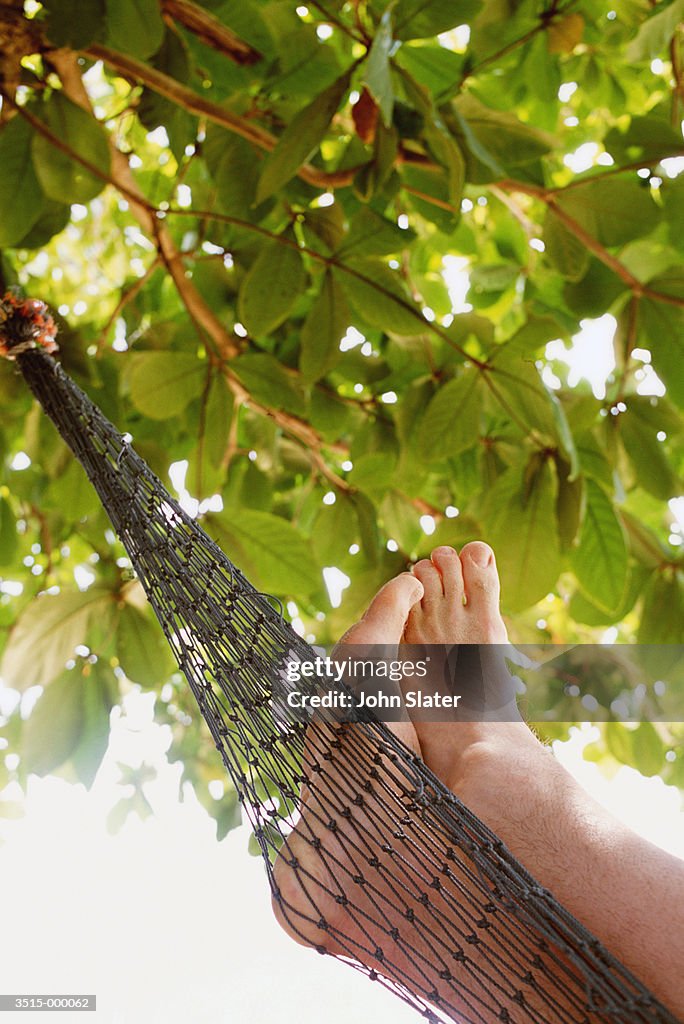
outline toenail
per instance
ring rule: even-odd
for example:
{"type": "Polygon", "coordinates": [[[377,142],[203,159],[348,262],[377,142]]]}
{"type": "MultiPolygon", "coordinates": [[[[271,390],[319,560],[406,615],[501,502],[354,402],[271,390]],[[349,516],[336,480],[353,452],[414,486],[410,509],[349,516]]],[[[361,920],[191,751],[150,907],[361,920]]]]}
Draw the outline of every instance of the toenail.
{"type": "Polygon", "coordinates": [[[487,545],[481,544],[474,545],[467,552],[471,560],[480,567],[485,568],[490,564],[492,556],[491,550],[487,545]]]}

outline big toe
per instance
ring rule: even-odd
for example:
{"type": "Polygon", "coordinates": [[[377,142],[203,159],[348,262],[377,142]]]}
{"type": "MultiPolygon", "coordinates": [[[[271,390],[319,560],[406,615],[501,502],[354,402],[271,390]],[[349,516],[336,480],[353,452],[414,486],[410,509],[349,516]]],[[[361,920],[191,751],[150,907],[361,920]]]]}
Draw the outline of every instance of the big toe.
{"type": "Polygon", "coordinates": [[[340,643],[361,644],[395,645],[400,642],[408,616],[412,608],[423,596],[424,591],[422,583],[410,573],[406,572],[394,578],[384,585],[373,599],[362,619],[347,631],[340,643]]]}
{"type": "Polygon", "coordinates": [[[494,554],[491,548],[483,542],[475,541],[464,546],[460,553],[466,599],[466,611],[480,635],[478,642],[505,643],[507,639],[506,631],[499,609],[500,584],[494,554]]]}

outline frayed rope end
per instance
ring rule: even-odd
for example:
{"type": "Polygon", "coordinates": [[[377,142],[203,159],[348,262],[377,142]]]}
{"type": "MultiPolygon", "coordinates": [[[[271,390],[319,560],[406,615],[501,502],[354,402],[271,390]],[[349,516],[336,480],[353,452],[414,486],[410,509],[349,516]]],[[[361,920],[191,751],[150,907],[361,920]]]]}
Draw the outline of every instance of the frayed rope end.
{"type": "Polygon", "coordinates": [[[0,301],[0,355],[12,360],[22,353],[30,349],[41,347],[50,353],[56,351],[58,347],[55,340],[57,332],[57,327],[45,303],[36,299],[22,299],[12,292],[7,292],[0,301]]]}

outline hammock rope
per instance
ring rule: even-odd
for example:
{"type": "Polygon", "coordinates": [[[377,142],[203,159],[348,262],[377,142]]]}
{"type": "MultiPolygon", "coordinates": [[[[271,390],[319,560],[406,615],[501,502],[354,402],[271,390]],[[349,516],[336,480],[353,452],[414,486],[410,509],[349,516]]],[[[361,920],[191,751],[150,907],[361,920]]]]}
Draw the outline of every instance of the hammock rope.
{"type": "Polygon", "coordinates": [[[534,1021],[538,1024],[608,1022],[677,1024],[673,1015],[527,872],[497,837],[382,722],[371,720],[352,723],[292,721],[277,713],[288,688],[281,669],[286,658],[313,660],[317,653],[295,633],[268,596],[260,594],[169,493],[137,453],[48,352],[54,349],[54,326],[43,304],[7,298],[0,304],[0,352],[15,360],[32,392],[88,474],[120,538],[203,715],[261,850],[272,895],[292,930],[323,953],[336,956],[392,990],[433,1024],[453,1020],[469,1024],[534,1021]],[[279,887],[273,865],[279,855],[287,861],[299,898],[279,887]],[[306,813],[299,813],[301,787],[306,791],[306,813]]]}

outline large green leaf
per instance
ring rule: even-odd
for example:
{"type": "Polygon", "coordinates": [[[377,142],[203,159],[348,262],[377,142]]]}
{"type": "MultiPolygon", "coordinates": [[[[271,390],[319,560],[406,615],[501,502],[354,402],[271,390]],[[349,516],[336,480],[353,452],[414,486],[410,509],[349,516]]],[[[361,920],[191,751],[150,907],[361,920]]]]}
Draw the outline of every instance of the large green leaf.
{"type": "Polygon", "coordinates": [[[668,5],[664,6],[660,5],[650,18],[642,23],[636,36],[627,50],[626,57],[629,62],[636,62],[644,60],[650,60],[661,55],[667,48],[680,23],[684,20],[684,0],[674,0],[668,5]]]}
{"type": "Polygon", "coordinates": [[[424,457],[431,462],[455,455],[479,442],[481,413],[483,396],[483,384],[480,372],[467,366],[458,377],[448,382],[439,389],[430,402],[420,427],[420,442],[424,457]]]}
{"type": "Polygon", "coordinates": [[[302,374],[309,380],[316,380],[323,376],[333,367],[340,357],[339,344],[351,322],[351,315],[344,293],[330,271],[326,271],[319,295],[312,305],[301,331],[299,364],[302,374]]]}
{"type": "Polygon", "coordinates": [[[46,34],[51,43],[59,47],[67,46],[76,49],[83,49],[95,41],[101,41],[104,35],[106,23],[106,0],[88,0],[87,4],[81,0],[44,0],[42,6],[47,15],[46,34]]]}
{"type": "Polygon", "coordinates": [[[73,657],[76,646],[87,642],[90,627],[94,624],[105,631],[116,606],[111,590],[95,585],[84,591],[63,591],[56,595],[43,595],[25,608],[13,628],[6,646],[0,666],[0,674],[10,686],[21,691],[33,685],[47,685],[63,670],[67,661],[73,657]]]}
{"type": "Polygon", "coordinates": [[[568,280],[574,282],[580,281],[584,276],[589,265],[591,255],[585,244],[550,207],[544,220],[544,240],[547,257],[555,268],[568,280]]]}
{"type": "Polygon", "coordinates": [[[594,178],[558,194],[556,203],[557,209],[576,222],[600,242],[608,246],[618,246],[650,233],[657,225],[661,216],[661,211],[652,198],[650,190],[639,178],[607,176],[594,178]]]}
{"type": "Polygon", "coordinates": [[[664,428],[662,424],[656,425],[640,415],[645,405],[637,399],[629,403],[627,410],[618,417],[618,425],[623,443],[634,469],[637,483],[656,497],[667,500],[679,493],[679,479],[662,443],[658,440],[657,433],[664,428]]]}
{"type": "Polygon", "coordinates": [[[414,39],[436,36],[454,27],[471,21],[483,7],[482,0],[399,0],[396,6],[394,17],[395,25],[395,33],[398,39],[414,39]]]}
{"type": "Polygon", "coordinates": [[[617,608],[623,599],[628,578],[628,561],[624,530],[615,512],[613,504],[601,487],[592,480],[587,479],[587,504],[578,546],[572,555],[572,566],[580,584],[592,602],[609,611],[617,608]]]}
{"type": "Polygon", "coordinates": [[[362,206],[351,219],[348,232],[343,236],[335,251],[336,258],[345,260],[351,257],[388,255],[401,252],[415,240],[416,234],[413,230],[400,228],[397,223],[381,216],[368,206],[362,206]]]}
{"type": "Polygon", "coordinates": [[[110,713],[117,695],[117,684],[111,670],[100,662],[86,666],[79,680],[81,687],[81,730],[77,745],[71,750],[70,761],[78,778],[87,788],[91,787],[108,747],[110,735],[110,713]]]}
{"type": "Polygon", "coordinates": [[[256,201],[261,202],[279,189],[292,178],[300,166],[307,161],[319,146],[332,119],[337,110],[349,86],[350,72],[346,72],[295,116],[281,136],[275,148],[265,161],[257,186],[256,201]]]}
{"type": "Polygon", "coordinates": [[[33,138],[32,148],[34,168],[43,190],[48,196],[63,203],[87,203],[102,191],[110,172],[110,150],[107,134],[95,118],[67,98],[63,92],[55,91],[37,113],[53,136],[68,147],[74,157],[58,148],[43,134],[36,132],[33,138]]]}
{"type": "Polygon", "coordinates": [[[471,93],[462,93],[454,102],[454,112],[456,116],[455,133],[462,141],[463,149],[471,155],[473,165],[471,169],[477,180],[491,180],[492,176],[500,175],[503,168],[520,168],[537,160],[553,149],[555,140],[547,133],[524,122],[511,113],[492,109],[484,104],[471,93]]]}
{"type": "Polygon", "coordinates": [[[319,568],[314,562],[310,546],[291,523],[280,517],[267,512],[232,507],[217,515],[213,514],[207,517],[206,524],[210,533],[228,555],[259,589],[279,594],[308,595],[321,586],[322,580],[319,568]]]}
{"type": "MultiPolygon", "coordinates": [[[[679,408],[684,408],[684,375],[681,370],[684,363],[684,309],[678,305],[650,298],[643,298],[639,305],[638,326],[640,344],[652,352],[654,368],[667,387],[669,397],[678,404],[679,408]]],[[[671,277],[658,277],[649,283],[649,288],[667,294],[672,286],[671,277]]]]}
{"type": "Polygon", "coordinates": [[[519,611],[532,605],[554,589],[560,571],[561,563],[555,513],[557,486],[554,467],[549,459],[534,463],[534,471],[530,479],[530,465],[514,465],[499,476],[487,495],[482,513],[486,539],[496,552],[497,563],[502,582],[502,603],[509,611],[519,611]]]}
{"type": "Polygon", "coordinates": [[[392,33],[392,5],[383,12],[370,49],[365,67],[364,82],[368,90],[375,100],[385,125],[389,127],[392,122],[392,114],[394,106],[394,95],[389,58],[394,44],[392,33]]]}
{"type": "Polygon", "coordinates": [[[245,140],[214,125],[209,125],[205,146],[206,161],[216,185],[219,212],[244,218],[248,215],[255,199],[257,178],[260,165],[260,160],[256,150],[245,140]]]}
{"type": "Polygon", "coordinates": [[[146,688],[159,687],[164,683],[176,666],[171,650],[159,625],[143,610],[128,602],[120,611],[116,622],[115,647],[116,656],[128,678],[146,688]]]}
{"type": "Polygon", "coordinates": [[[357,258],[346,262],[344,268],[333,266],[333,273],[347,297],[353,309],[369,327],[376,327],[402,335],[417,335],[425,329],[425,323],[420,312],[410,296],[401,278],[379,259],[367,258],[357,258]]]}
{"type": "Polygon", "coordinates": [[[45,198],[34,169],[32,159],[32,149],[33,129],[18,115],[5,126],[0,134],[0,212],[0,247],[8,247],[20,242],[37,221],[45,205],[45,198]]]}
{"type": "Polygon", "coordinates": [[[643,592],[643,604],[638,634],[639,642],[645,644],[682,644],[684,640],[684,572],[680,569],[664,569],[658,568],[652,575],[643,592]]]}
{"type": "Polygon", "coordinates": [[[22,767],[24,771],[43,776],[62,765],[70,756],[77,746],[81,738],[84,716],[84,678],[78,669],[64,672],[47,687],[35,706],[24,727],[21,748],[22,767]]]}
{"type": "Polygon", "coordinates": [[[130,359],[127,374],[132,402],[140,412],[154,420],[165,420],[182,412],[189,402],[202,392],[207,372],[206,364],[190,353],[147,351],[133,354],[130,359]]]}
{"type": "Polygon", "coordinates": [[[107,0],[107,15],[108,43],[112,48],[142,59],[152,56],[161,46],[164,33],[164,25],[158,0],[107,0]]]}
{"type": "Polygon", "coordinates": [[[286,369],[276,358],[267,353],[249,352],[232,361],[231,365],[234,372],[246,387],[255,400],[261,402],[268,407],[283,409],[299,414],[304,411],[304,401],[301,389],[293,374],[286,369]]]}
{"type": "Polygon", "coordinates": [[[238,315],[249,333],[256,337],[267,335],[286,319],[298,297],[307,285],[307,275],[300,252],[295,247],[273,240],[263,247],[244,278],[240,291],[238,305],[238,315]]]}

